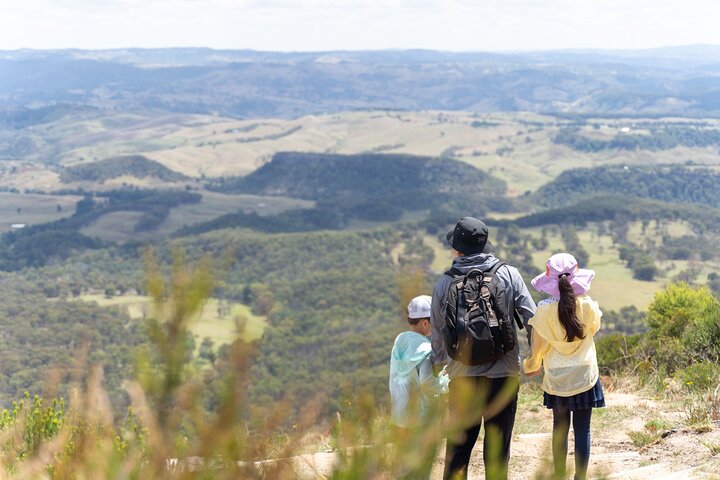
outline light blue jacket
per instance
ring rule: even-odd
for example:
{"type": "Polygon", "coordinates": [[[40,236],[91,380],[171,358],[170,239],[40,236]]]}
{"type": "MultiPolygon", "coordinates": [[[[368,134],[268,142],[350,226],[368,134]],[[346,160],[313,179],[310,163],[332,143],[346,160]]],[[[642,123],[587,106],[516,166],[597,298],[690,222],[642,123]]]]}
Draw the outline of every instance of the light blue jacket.
{"type": "Polygon", "coordinates": [[[449,378],[443,371],[437,378],[433,373],[432,364],[429,357],[432,349],[430,339],[416,332],[407,331],[400,334],[396,339],[393,347],[391,356],[389,385],[392,405],[391,413],[393,423],[400,427],[406,427],[420,423],[427,415],[432,398],[440,394],[447,393],[449,378]],[[410,411],[412,406],[417,406],[417,411],[410,411]],[[409,418],[413,415],[418,418],[409,418]]]}

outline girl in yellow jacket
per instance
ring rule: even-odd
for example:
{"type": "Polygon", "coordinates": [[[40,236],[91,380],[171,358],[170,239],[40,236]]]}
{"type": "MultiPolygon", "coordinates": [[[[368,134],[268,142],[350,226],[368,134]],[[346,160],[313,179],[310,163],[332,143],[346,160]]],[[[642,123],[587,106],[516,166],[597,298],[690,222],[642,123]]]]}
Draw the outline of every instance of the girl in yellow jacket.
{"type": "Polygon", "coordinates": [[[523,361],[523,370],[531,376],[543,370],[544,405],[553,410],[553,454],[555,473],[558,478],[565,478],[569,427],[572,420],[575,439],[575,480],[585,480],[590,454],[590,424],[592,409],[606,406],[599,378],[595,346],[593,337],[599,329],[602,315],[597,303],[586,294],[595,273],[591,270],[579,269],[576,259],[568,253],[560,253],[552,256],[546,263],[546,272],[531,280],[533,287],[542,292],[549,294],[549,298],[538,303],[536,315],[528,322],[532,327],[531,356],[523,361]]]}

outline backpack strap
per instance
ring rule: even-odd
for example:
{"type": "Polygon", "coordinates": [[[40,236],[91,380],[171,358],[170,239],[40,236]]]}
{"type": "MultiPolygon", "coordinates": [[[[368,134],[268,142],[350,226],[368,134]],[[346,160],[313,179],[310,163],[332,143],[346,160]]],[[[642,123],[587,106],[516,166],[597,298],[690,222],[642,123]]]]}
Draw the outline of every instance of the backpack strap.
{"type": "Polygon", "coordinates": [[[517,310],[518,309],[513,309],[513,316],[516,322],[519,329],[521,330],[525,328],[520,315],[517,310]]]}
{"type": "Polygon", "coordinates": [[[501,267],[506,265],[506,263],[501,261],[499,261],[487,272],[489,276],[494,276],[501,267]]]}
{"type": "MultiPolygon", "coordinates": [[[[489,276],[494,276],[501,267],[506,265],[506,262],[499,261],[494,265],[488,273],[489,276]]],[[[513,317],[515,320],[519,329],[521,330],[525,328],[520,316],[516,309],[513,309],[513,317]]]]}
{"type": "MultiPolygon", "coordinates": [[[[457,277],[461,276],[465,277],[468,275],[463,273],[458,268],[454,266],[444,272],[444,276],[445,275],[452,277],[457,277]]],[[[499,268],[507,264],[499,260],[492,268],[486,272],[482,272],[486,275],[494,276],[499,268]]],[[[468,274],[474,271],[482,271],[478,268],[474,268],[467,272],[468,274]]]]}

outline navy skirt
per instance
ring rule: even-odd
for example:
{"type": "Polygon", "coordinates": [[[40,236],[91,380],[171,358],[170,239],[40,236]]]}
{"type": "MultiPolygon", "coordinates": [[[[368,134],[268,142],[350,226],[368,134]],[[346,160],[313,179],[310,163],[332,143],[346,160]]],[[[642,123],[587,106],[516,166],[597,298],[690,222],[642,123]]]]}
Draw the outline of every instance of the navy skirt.
{"type": "Polygon", "coordinates": [[[599,378],[595,385],[587,391],[569,397],[565,397],[544,393],[544,406],[551,409],[556,408],[572,411],[581,410],[587,410],[593,408],[605,407],[605,401],[601,383],[599,378]]]}

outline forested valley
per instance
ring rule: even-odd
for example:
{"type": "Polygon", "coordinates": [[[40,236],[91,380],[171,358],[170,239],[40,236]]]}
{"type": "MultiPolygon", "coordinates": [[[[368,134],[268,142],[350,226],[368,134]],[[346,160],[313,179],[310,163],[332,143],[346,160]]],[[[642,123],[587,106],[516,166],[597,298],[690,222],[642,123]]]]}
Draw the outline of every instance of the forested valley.
{"type": "Polygon", "coordinates": [[[119,456],[152,443],[138,407],[138,385],[162,418],[176,406],[193,404],[181,422],[157,426],[179,439],[178,455],[203,455],[204,421],[242,425],[244,445],[263,445],[225,453],[242,459],[278,458],[303,433],[315,446],[342,438],[338,418],[349,428],[388,412],[388,362],[393,339],[404,328],[403,311],[410,296],[427,292],[452,261],[444,236],[460,216],[473,215],[487,221],[497,257],[517,267],[527,282],[541,270],[550,254],[567,250],[597,274],[592,293],[602,306],[604,323],[597,346],[604,374],[638,376],[654,388],[668,380],[707,386],[720,377],[713,343],[717,337],[715,303],[720,291],[720,199],[716,188],[720,163],[715,120],[686,120],[430,112],[357,112],[289,121],[244,121],[210,118],[142,117],[150,126],[135,143],[108,133],[137,121],[136,112],[112,114],[58,107],[22,117],[29,125],[12,124],[25,135],[45,138],[19,160],[0,160],[0,322],[4,355],[0,372],[0,406],[8,406],[0,430],[25,415],[40,415],[32,442],[55,436],[77,389],[94,386],[106,393],[110,425],[120,433],[112,448],[119,456]],[[695,301],[697,328],[666,329],[662,321],[675,315],[688,297],[695,301]],[[37,161],[34,155],[66,145],[52,134],[90,130],[62,155],[37,161]],[[384,132],[368,140],[365,130],[384,132]]]}

